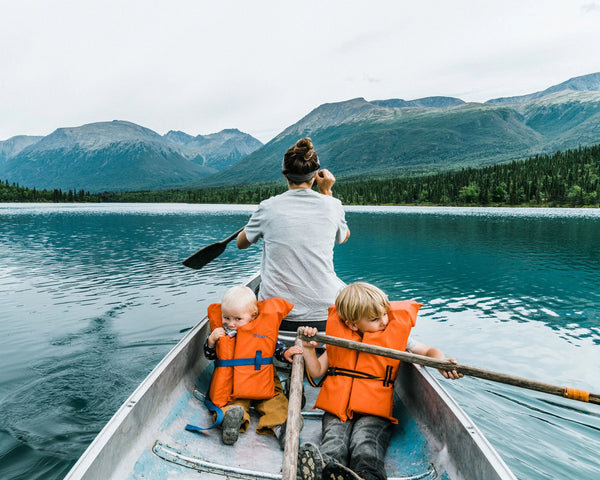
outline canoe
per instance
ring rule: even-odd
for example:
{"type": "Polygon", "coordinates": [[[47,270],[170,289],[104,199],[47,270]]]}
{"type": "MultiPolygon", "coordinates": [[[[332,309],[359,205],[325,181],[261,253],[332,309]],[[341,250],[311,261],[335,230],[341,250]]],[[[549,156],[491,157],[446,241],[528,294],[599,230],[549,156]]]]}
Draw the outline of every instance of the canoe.
{"type": "MultiPolygon", "coordinates": [[[[204,405],[204,395],[208,390],[213,364],[203,355],[203,344],[210,332],[207,318],[204,318],[173,348],[129,397],[85,451],[67,475],[64,480],[187,479],[281,479],[284,456],[275,437],[257,435],[254,430],[255,416],[247,432],[241,434],[235,445],[226,447],[222,442],[219,428],[199,434],[185,430],[186,424],[209,426],[213,419],[204,405]]],[[[403,362],[395,386],[395,416],[399,419],[386,456],[386,470],[390,479],[419,480],[496,480],[507,480],[516,478],[482,433],[426,367],[403,362]]],[[[302,411],[304,425],[299,441],[319,444],[320,424],[320,411],[312,409],[318,390],[305,383],[303,390],[306,401],[302,411]]],[[[280,376],[285,383],[290,378],[290,367],[280,366],[280,376]]],[[[258,274],[245,283],[252,288],[259,286],[260,278],[258,274]]],[[[293,435],[293,429],[288,429],[288,434],[293,435]]]]}

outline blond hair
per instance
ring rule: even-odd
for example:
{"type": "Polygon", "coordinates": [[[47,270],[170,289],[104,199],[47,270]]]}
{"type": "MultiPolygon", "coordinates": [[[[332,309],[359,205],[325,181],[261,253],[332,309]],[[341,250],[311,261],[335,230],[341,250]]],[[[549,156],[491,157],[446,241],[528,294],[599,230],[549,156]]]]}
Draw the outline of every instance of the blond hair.
{"type": "Polygon", "coordinates": [[[247,307],[250,308],[254,307],[255,311],[258,312],[257,299],[256,295],[249,287],[242,285],[238,285],[227,290],[223,296],[221,302],[222,307],[230,307],[228,308],[239,307],[243,308],[247,307]]]}
{"type": "Polygon", "coordinates": [[[346,286],[338,295],[335,302],[336,310],[341,320],[353,325],[356,325],[361,319],[366,318],[370,319],[377,318],[390,309],[390,303],[388,297],[382,290],[375,286],[365,282],[356,282],[346,286]]]}

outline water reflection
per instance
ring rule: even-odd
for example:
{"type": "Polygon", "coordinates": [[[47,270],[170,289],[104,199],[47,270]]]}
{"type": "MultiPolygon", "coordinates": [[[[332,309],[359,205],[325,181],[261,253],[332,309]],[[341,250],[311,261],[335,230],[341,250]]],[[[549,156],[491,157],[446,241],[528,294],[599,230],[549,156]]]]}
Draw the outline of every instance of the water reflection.
{"type": "Polygon", "coordinates": [[[441,222],[438,215],[361,215],[349,213],[348,220],[352,227],[353,238],[370,238],[369,242],[350,242],[338,250],[335,265],[348,282],[358,277],[375,280],[391,295],[418,297],[436,303],[442,311],[476,307],[483,313],[492,313],[502,320],[526,321],[539,320],[557,327],[575,323],[589,329],[598,325],[597,306],[600,302],[597,286],[600,280],[600,251],[597,240],[600,236],[600,222],[577,218],[520,218],[445,216],[441,222]]]}
{"type": "MultiPolygon", "coordinates": [[[[227,207],[175,205],[0,206],[0,357],[4,361],[1,382],[0,477],[60,478],[130,392],[227,287],[252,275],[260,264],[261,248],[254,247],[240,253],[233,245],[199,272],[182,267],[182,260],[204,246],[226,237],[245,224],[254,207],[227,207]]],[[[414,333],[420,340],[438,346],[465,364],[552,383],[599,391],[600,351],[600,250],[600,213],[592,211],[380,208],[351,210],[346,214],[352,233],[350,241],[335,250],[336,269],[344,281],[366,280],[383,288],[393,300],[412,298],[424,303],[414,333]]],[[[521,479],[567,478],[596,479],[598,471],[596,454],[600,447],[600,418],[597,408],[478,379],[443,384],[469,413],[521,479]]]]}

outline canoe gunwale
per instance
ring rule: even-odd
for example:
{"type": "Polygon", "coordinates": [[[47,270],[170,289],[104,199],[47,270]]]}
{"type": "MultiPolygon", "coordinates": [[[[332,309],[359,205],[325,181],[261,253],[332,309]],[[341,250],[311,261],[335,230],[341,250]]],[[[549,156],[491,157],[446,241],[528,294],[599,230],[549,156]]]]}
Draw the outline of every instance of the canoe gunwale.
{"type": "Polygon", "coordinates": [[[204,328],[208,329],[208,320],[206,316],[185,335],[148,375],[112,417],[66,476],[64,480],[95,479],[103,479],[112,478],[114,471],[119,471],[119,467],[114,465],[128,464],[130,458],[139,456],[145,447],[136,437],[139,430],[148,430],[149,423],[155,425],[157,430],[162,417],[160,410],[171,403],[166,397],[178,398],[183,390],[193,387],[195,378],[194,373],[202,370],[207,363],[201,351],[202,346],[194,345],[194,339],[203,337],[200,333],[204,328]],[[110,467],[111,472],[106,472],[106,464],[110,467]],[[122,452],[128,452],[124,457],[122,452]],[[137,440],[132,443],[132,438],[137,440]]]}
{"type": "Polygon", "coordinates": [[[396,384],[396,392],[411,415],[417,422],[428,441],[436,462],[443,465],[452,479],[475,478],[490,480],[516,480],[515,476],[498,453],[471,419],[437,380],[427,367],[402,362],[396,384]]]}
{"type": "MultiPolygon", "coordinates": [[[[209,363],[203,353],[203,339],[209,331],[208,317],[206,315],[190,330],[181,339],[154,368],[116,412],[84,452],[63,480],[105,480],[109,478],[126,478],[118,472],[128,470],[127,466],[135,463],[135,459],[146,449],[151,449],[157,438],[143,434],[149,431],[157,431],[173,400],[179,398],[183,392],[193,390],[196,378],[209,363]]],[[[254,289],[260,283],[260,275],[258,272],[243,283],[254,289]]]]}

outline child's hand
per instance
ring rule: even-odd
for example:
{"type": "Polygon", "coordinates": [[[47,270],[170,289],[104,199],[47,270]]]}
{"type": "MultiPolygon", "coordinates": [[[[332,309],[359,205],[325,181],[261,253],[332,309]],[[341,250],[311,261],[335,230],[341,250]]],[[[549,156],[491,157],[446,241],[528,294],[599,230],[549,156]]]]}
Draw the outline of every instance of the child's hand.
{"type": "Polygon", "coordinates": [[[284,353],[284,357],[288,362],[292,363],[294,354],[302,354],[303,352],[302,347],[300,346],[295,345],[287,349],[284,353]]]}
{"type": "MultiPolygon", "coordinates": [[[[455,370],[450,371],[444,370],[438,370],[445,378],[455,380],[463,377],[464,375],[460,373],[455,370]]],[[[447,361],[455,364],[458,362],[453,358],[448,358],[447,361]]]]}
{"type": "MultiPolygon", "coordinates": [[[[313,327],[303,326],[305,327],[299,327],[302,329],[302,333],[307,336],[311,337],[317,334],[318,332],[317,328],[313,327]]],[[[316,341],[312,340],[308,342],[304,340],[302,340],[302,346],[309,349],[312,348],[314,349],[318,344],[316,341]]]]}
{"type": "Polygon", "coordinates": [[[219,327],[212,331],[207,340],[209,348],[214,348],[215,344],[217,343],[218,339],[226,335],[227,335],[226,332],[223,327],[219,327]]]}

